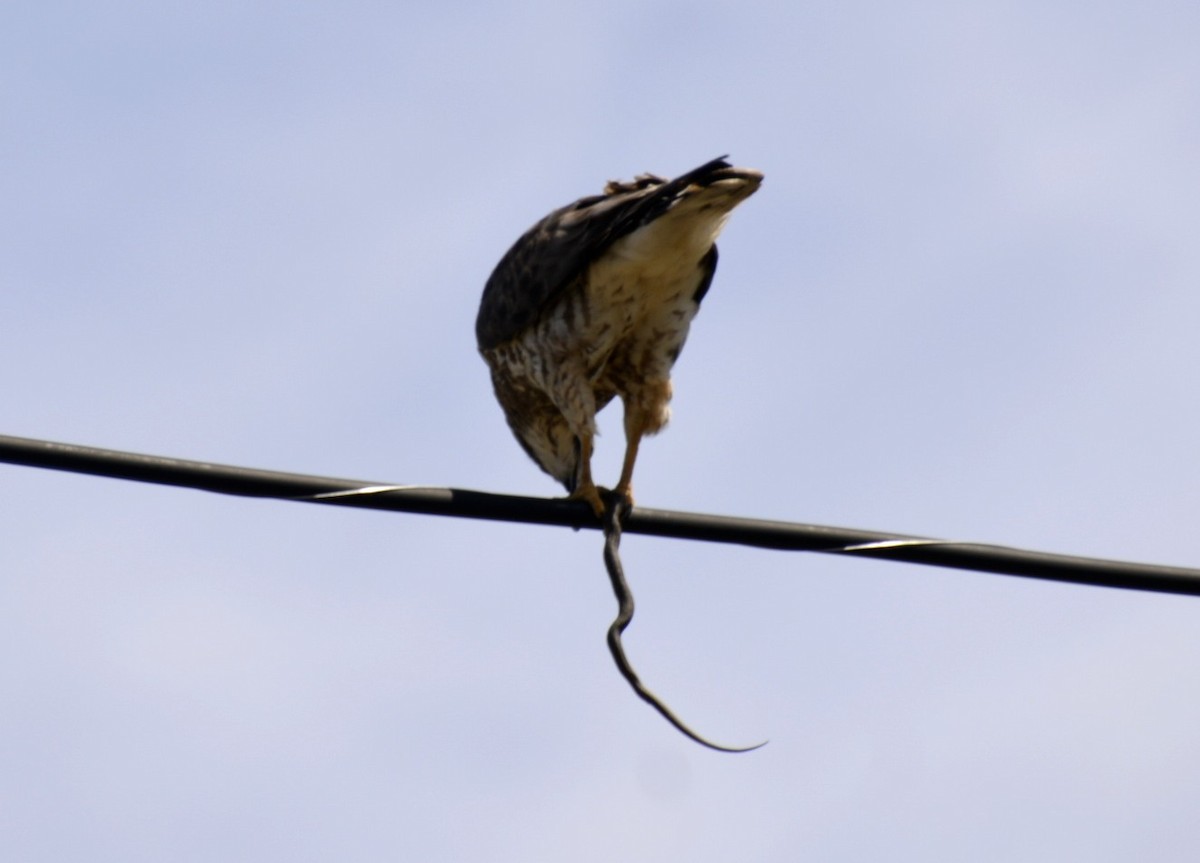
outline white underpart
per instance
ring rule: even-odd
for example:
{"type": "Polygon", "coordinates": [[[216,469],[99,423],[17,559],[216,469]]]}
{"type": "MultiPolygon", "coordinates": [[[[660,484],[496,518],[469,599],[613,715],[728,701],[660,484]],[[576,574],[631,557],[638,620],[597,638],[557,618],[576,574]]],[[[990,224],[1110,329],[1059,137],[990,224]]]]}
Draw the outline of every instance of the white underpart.
{"type": "Polygon", "coordinates": [[[606,265],[620,267],[624,265],[640,269],[644,277],[670,277],[672,272],[695,266],[715,242],[732,211],[721,205],[723,196],[719,183],[677,200],[665,214],[613,244],[603,259],[594,266],[593,273],[606,265]]]}
{"type": "Polygon", "coordinates": [[[724,195],[714,186],[679,199],[666,214],[614,243],[602,258],[593,264],[588,278],[591,309],[601,310],[600,319],[591,322],[583,342],[589,350],[589,371],[596,372],[609,352],[621,344],[622,350],[640,349],[639,360],[650,360],[650,354],[658,355],[659,361],[647,364],[646,372],[667,377],[673,358],[668,353],[681,348],[698,307],[694,297],[705,274],[700,264],[716,240],[730,214],[724,195]]]}
{"type": "Polygon", "coordinates": [[[580,342],[587,357],[587,370],[592,383],[601,387],[607,378],[623,380],[627,419],[631,408],[642,413],[648,424],[645,431],[653,435],[669,420],[670,370],[688,335],[691,321],[699,309],[695,296],[706,274],[700,263],[712,247],[738,198],[730,198],[718,183],[704,189],[694,189],[676,201],[666,214],[618,241],[590,269],[588,281],[589,305],[595,314],[580,342]],[[637,367],[639,374],[633,378],[615,364],[637,367]]]}

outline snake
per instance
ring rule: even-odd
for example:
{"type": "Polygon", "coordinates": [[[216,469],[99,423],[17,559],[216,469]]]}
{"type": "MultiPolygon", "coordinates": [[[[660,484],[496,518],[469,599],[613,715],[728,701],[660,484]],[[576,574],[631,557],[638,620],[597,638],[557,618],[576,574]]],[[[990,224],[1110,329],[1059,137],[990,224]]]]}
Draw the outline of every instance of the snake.
{"type": "Polygon", "coordinates": [[[609,496],[602,521],[604,537],[604,560],[618,605],[618,612],[607,632],[607,644],[618,669],[638,697],[650,705],[677,730],[696,743],[713,750],[730,753],[742,753],[755,750],[765,745],[767,741],[746,747],[731,747],[712,742],[691,729],[657,696],[642,682],[627,657],[622,642],[622,635],[633,619],[635,608],[634,598],[625,576],[619,553],[619,549],[623,520],[632,509],[628,498],[614,494],[609,496]]]}

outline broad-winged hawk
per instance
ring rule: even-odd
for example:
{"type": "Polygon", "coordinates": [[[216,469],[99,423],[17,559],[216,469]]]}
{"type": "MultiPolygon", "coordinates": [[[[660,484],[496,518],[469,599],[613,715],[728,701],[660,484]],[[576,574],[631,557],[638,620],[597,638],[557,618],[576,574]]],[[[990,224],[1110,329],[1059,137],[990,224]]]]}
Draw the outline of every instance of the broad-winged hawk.
{"type": "Polygon", "coordinates": [[[646,173],[629,182],[609,182],[601,195],[587,197],[554,211],[530,228],[499,261],[484,290],[476,324],[478,347],[490,369],[495,392],[514,435],[532,459],[567,488],[571,498],[586,500],[599,516],[605,508],[590,471],[597,412],[618,395],[623,402],[626,445],[623,467],[615,492],[631,499],[632,472],[642,437],[660,431],[668,421],[672,367],[683,348],[691,322],[711,284],[717,263],[716,239],[733,209],[758,189],[763,175],[753,169],[733,167],[722,157],[671,180],[646,173]]]}

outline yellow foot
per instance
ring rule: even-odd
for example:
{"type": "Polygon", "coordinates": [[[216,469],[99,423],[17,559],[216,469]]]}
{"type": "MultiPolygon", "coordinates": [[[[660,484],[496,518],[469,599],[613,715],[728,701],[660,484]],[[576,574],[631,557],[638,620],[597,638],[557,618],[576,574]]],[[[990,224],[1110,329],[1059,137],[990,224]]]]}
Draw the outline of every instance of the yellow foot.
{"type": "Polygon", "coordinates": [[[611,493],[619,499],[623,498],[628,507],[632,508],[634,504],[634,500],[632,491],[632,487],[630,483],[619,483],[611,493]]]}
{"type": "Polygon", "coordinates": [[[569,494],[568,500],[583,500],[589,504],[598,519],[602,519],[605,511],[605,506],[598,488],[594,483],[588,483],[577,488],[569,494]]]}

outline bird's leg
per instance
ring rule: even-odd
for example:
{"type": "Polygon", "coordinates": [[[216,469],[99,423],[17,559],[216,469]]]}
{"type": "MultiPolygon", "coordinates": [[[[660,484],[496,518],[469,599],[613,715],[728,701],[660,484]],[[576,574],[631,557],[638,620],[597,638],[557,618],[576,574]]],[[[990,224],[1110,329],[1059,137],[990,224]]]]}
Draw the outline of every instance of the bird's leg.
{"type": "Polygon", "coordinates": [[[644,423],[639,422],[631,423],[627,411],[626,430],[626,446],[622,470],[617,486],[614,490],[615,494],[627,501],[629,505],[633,506],[632,485],[632,477],[641,439],[645,433],[644,423]]]}
{"type": "Polygon", "coordinates": [[[629,505],[633,506],[632,478],[641,440],[646,436],[656,434],[666,425],[670,414],[668,405],[671,397],[671,383],[668,377],[653,375],[635,392],[623,397],[626,447],[621,475],[614,492],[627,501],[629,505]]]}
{"type": "Polygon", "coordinates": [[[576,437],[579,445],[578,459],[576,468],[575,485],[568,498],[572,500],[582,500],[588,503],[598,518],[603,518],[605,509],[600,493],[592,478],[591,467],[594,434],[590,433],[585,433],[576,437]]]}

